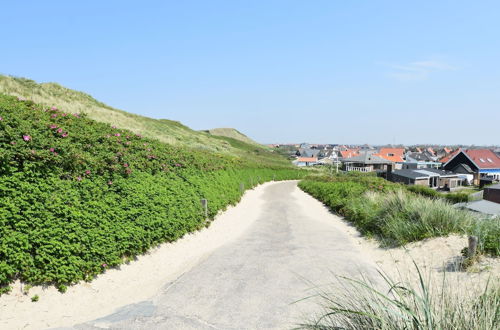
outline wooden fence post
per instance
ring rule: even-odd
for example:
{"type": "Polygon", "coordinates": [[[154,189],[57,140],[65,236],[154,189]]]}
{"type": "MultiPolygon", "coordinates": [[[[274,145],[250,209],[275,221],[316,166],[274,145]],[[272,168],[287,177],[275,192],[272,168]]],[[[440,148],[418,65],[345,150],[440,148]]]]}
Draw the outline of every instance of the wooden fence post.
{"type": "Polygon", "coordinates": [[[201,199],[201,204],[204,209],[205,219],[206,220],[208,220],[208,200],[206,199],[201,199]]]}
{"type": "Polygon", "coordinates": [[[478,237],[474,236],[469,236],[468,239],[468,257],[470,258],[475,256],[477,251],[478,237]]]}

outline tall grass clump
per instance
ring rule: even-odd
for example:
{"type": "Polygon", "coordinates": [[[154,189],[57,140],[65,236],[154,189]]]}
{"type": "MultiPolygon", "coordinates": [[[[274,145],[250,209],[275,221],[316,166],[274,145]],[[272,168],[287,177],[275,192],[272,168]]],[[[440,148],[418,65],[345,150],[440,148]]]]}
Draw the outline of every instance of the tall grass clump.
{"type": "Polygon", "coordinates": [[[434,286],[421,275],[420,270],[416,267],[419,280],[418,285],[398,282],[382,274],[385,281],[384,285],[378,285],[366,279],[359,280],[340,278],[343,289],[334,293],[323,290],[314,297],[319,297],[321,311],[318,317],[300,325],[299,329],[326,330],[357,330],[361,329],[394,330],[452,330],[461,329],[476,330],[496,329],[500,328],[500,287],[497,282],[487,284],[479,296],[472,292],[463,292],[460,287],[450,285],[445,279],[440,287],[434,286]],[[389,288],[384,290],[380,286],[389,288]]]}
{"type": "Polygon", "coordinates": [[[303,190],[324,203],[333,211],[343,216],[349,221],[353,223],[362,234],[379,239],[383,246],[401,246],[411,242],[433,237],[445,236],[453,233],[479,236],[479,252],[494,255],[500,255],[500,218],[490,219],[482,219],[467,211],[456,208],[445,199],[430,197],[409,191],[402,185],[392,183],[378,177],[359,175],[340,175],[331,177],[318,176],[306,178],[299,183],[299,187],[303,190]]]}

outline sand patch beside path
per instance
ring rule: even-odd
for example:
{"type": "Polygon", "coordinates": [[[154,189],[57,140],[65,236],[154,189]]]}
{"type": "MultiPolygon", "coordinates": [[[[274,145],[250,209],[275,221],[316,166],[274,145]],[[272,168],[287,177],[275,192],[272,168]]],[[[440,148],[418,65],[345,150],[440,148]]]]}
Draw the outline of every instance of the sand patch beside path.
{"type": "Polygon", "coordinates": [[[23,294],[21,283],[16,282],[11,293],[0,296],[0,329],[37,329],[68,326],[94,319],[112,312],[122,306],[143,301],[157,293],[167,283],[172,282],[182,274],[198,263],[219,247],[240,236],[259,216],[261,205],[265,202],[262,197],[265,188],[276,183],[270,182],[246,192],[237,207],[230,207],[223,213],[217,216],[209,228],[187,235],[175,242],[162,244],[128,264],[124,264],[118,269],[110,269],[89,283],[82,283],[69,287],[66,293],[62,294],[53,287],[32,287],[27,295],[23,294]],[[37,294],[40,298],[38,302],[31,302],[31,297],[37,294]]]}

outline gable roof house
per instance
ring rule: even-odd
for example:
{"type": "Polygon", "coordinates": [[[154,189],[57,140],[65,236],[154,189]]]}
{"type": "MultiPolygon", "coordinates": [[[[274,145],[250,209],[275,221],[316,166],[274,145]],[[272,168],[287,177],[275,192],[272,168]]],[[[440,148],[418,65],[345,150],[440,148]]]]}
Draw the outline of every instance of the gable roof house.
{"type": "Polygon", "coordinates": [[[292,162],[295,165],[300,167],[309,166],[313,166],[318,164],[318,158],[314,157],[300,157],[298,158],[292,162]]]}
{"type": "Polygon", "coordinates": [[[307,148],[299,148],[298,152],[298,156],[303,157],[318,157],[321,151],[322,150],[307,148]]]}
{"type": "Polygon", "coordinates": [[[432,168],[436,168],[436,169],[441,167],[441,162],[435,161],[434,158],[428,152],[424,151],[425,152],[408,152],[405,156],[405,161],[403,164],[403,169],[415,169],[432,168]]]}
{"type": "Polygon", "coordinates": [[[394,164],[392,162],[385,159],[376,155],[374,151],[367,151],[360,152],[357,156],[346,158],[341,158],[344,165],[344,171],[374,172],[373,171],[383,172],[387,171],[388,165],[392,166],[394,164]]]}
{"type": "Polygon", "coordinates": [[[458,173],[465,170],[470,172],[469,169],[473,172],[473,182],[476,186],[480,184],[481,178],[488,177],[492,178],[494,180],[500,180],[500,158],[492,151],[488,149],[470,149],[462,150],[460,149],[449,157],[443,167],[446,170],[455,171],[458,173]]]}
{"type": "Polygon", "coordinates": [[[452,190],[457,187],[461,186],[463,180],[459,176],[459,175],[450,171],[446,171],[432,168],[427,168],[423,169],[404,169],[391,172],[388,176],[388,181],[403,183],[409,185],[421,185],[436,189],[452,190]]]}
{"type": "Polygon", "coordinates": [[[402,165],[404,162],[404,152],[405,152],[404,148],[381,148],[378,153],[375,154],[375,155],[388,161],[395,164],[395,169],[402,169],[402,165]]]}

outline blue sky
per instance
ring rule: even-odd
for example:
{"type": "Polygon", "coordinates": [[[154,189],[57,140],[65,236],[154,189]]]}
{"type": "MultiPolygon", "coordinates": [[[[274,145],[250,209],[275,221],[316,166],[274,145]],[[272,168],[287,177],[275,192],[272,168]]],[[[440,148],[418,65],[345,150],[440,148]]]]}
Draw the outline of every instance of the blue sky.
{"type": "Polygon", "coordinates": [[[387,143],[500,144],[500,19],[500,3],[496,1],[273,1],[188,1],[13,1],[2,4],[2,40],[0,48],[0,73],[26,77],[41,82],[51,81],[85,92],[114,107],[152,117],[178,120],[195,129],[234,127],[260,142],[387,143]]]}

